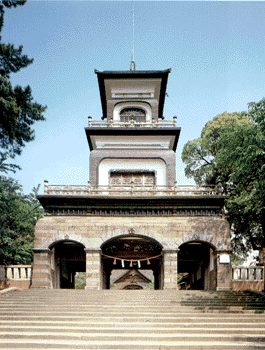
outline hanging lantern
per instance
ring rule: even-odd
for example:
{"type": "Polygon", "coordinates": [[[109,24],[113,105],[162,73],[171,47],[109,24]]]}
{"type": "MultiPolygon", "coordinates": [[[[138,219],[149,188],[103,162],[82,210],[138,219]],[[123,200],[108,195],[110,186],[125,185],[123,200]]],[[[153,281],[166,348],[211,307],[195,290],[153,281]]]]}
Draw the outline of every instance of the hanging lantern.
{"type": "Polygon", "coordinates": [[[133,261],[130,261],[130,267],[133,267],[133,261]]]}
{"type": "Polygon", "coordinates": [[[138,268],[141,268],[141,263],[142,262],[138,261],[138,268]]]}
{"type": "Polygon", "coordinates": [[[114,259],[113,265],[116,265],[117,263],[117,259],[114,259]]]}
{"type": "Polygon", "coordinates": [[[150,265],[151,264],[149,259],[147,259],[147,265],[150,265]]]}
{"type": "Polygon", "coordinates": [[[122,268],[124,268],[125,267],[124,260],[121,260],[122,268]]]}

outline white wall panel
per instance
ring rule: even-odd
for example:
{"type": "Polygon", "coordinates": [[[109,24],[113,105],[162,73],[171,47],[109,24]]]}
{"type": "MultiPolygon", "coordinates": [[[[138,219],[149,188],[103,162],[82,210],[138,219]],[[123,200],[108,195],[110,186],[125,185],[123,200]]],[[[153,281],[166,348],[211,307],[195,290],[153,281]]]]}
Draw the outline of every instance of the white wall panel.
{"type": "Polygon", "coordinates": [[[99,169],[99,181],[98,186],[108,186],[109,182],[109,174],[111,170],[142,170],[155,171],[156,177],[156,186],[166,186],[166,166],[165,162],[161,159],[117,159],[105,159],[100,162],[99,169]]]}

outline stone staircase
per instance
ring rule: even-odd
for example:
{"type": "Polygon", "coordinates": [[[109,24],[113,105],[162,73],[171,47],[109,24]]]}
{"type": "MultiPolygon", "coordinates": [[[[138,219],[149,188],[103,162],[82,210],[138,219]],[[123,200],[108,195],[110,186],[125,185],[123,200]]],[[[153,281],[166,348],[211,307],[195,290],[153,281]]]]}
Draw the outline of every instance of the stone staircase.
{"type": "Polygon", "coordinates": [[[265,349],[265,299],[261,294],[249,293],[182,291],[119,291],[57,290],[32,290],[18,291],[0,295],[0,349],[34,349],[39,350],[50,349],[102,349],[106,350],[115,349],[133,350],[164,349],[208,349],[265,349]]]}

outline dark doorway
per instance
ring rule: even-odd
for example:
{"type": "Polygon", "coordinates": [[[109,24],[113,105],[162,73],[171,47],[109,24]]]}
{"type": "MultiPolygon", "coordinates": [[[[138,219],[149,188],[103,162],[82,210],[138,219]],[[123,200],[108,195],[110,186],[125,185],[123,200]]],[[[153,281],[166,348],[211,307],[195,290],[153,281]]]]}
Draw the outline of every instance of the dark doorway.
{"type": "Polygon", "coordinates": [[[215,249],[207,243],[193,241],[181,245],[180,250],[178,254],[178,283],[180,289],[203,290],[216,290],[216,258],[215,249]]]}
{"type": "Polygon", "coordinates": [[[84,246],[82,244],[72,241],[63,241],[55,244],[50,248],[52,253],[51,256],[51,266],[52,274],[53,288],[70,289],[75,289],[75,278],[76,272],[86,272],[86,254],[84,250],[84,246]]]}

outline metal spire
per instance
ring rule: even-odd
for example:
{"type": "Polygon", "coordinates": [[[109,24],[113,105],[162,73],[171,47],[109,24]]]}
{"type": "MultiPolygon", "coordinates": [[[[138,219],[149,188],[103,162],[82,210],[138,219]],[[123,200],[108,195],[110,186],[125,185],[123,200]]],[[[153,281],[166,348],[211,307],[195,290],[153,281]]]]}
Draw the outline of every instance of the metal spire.
{"type": "Polygon", "coordinates": [[[131,62],[130,71],[135,71],[136,69],[135,61],[134,60],[134,3],[132,0],[132,58],[131,62]]]}

